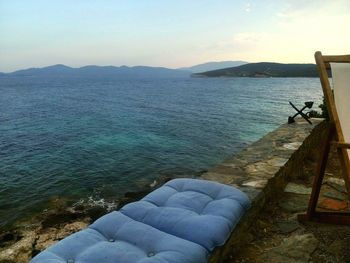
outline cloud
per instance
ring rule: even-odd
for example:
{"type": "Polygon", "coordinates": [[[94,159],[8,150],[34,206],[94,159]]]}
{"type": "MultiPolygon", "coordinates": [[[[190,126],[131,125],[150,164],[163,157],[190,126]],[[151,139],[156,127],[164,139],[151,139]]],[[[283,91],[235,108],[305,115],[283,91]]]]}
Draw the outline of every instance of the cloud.
{"type": "Polygon", "coordinates": [[[278,17],[287,18],[296,18],[304,16],[308,16],[334,14],[348,14],[350,11],[350,0],[334,0],[330,1],[316,0],[312,1],[298,0],[288,0],[284,2],[284,6],[277,14],[278,17]]]}
{"type": "Polygon", "coordinates": [[[249,3],[248,2],[245,6],[245,12],[250,12],[251,10],[251,4],[249,3]]]}
{"type": "Polygon", "coordinates": [[[229,58],[243,58],[249,61],[265,61],[313,63],[314,61],[313,55],[315,51],[320,50],[325,54],[348,54],[350,45],[350,34],[348,34],[350,22],[350,1],[344,1],[336,0],[331,2],[314,1],[319,4],[315,6],[314,2],[302,5],[300,1],[289,1],[294,4],[288,4],[277,13],[272,25],[261,30],[244,31],[233,34],[230,38],[225,41],[218,42],[216,48],[227,53],[229,58]]]}
{"type": "Polygon", "coordinates": [[[348,54],[350,45],[350,35],[346,33],[350,24],[350,15],[331,16],[323,17],[317,15],[300,18],[296,17],[292,19],[283,19],[277,24],[275,28],[262,31],[254,31],[240,32],[233,34],[230,38],[208,45],[203,45],[200,49],[207,59],[213,58],[220,59],[240,59],[253,62],[266,61],[271,61],[289,63],[314,63],[314,52],[319,50],[326,54],[332,55],[341,54],[348,54]]]}

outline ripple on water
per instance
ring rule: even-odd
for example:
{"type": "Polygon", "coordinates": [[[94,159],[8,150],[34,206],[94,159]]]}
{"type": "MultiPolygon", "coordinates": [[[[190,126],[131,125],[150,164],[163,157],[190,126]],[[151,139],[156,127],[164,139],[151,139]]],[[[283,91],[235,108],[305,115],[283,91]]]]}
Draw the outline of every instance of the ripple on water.
{"type": "Polygon", "coordinates": [[[112,196],[116,200],[127,192],[141,189],[140,185],[151,184],[158,176],[192,176],[217,164],[286,121],[288,116],[294,113],[288,104],[289,100],[301,105],[304,101],[313,100],[320,104],[321,90],[318,79],[291,79],[285,78],[253,79],[249,78],[221,79],[195,79],[103,80],[67,80],[24,79],[14,77],[0,81],[0,155],[1,159],[0,178],[0,227],[44,208],[50,198],[57,196],[61,198],[72,197],[76,201],[81,199],[91,203],[112,209],[117,203],[109,202],[112,196]]]}

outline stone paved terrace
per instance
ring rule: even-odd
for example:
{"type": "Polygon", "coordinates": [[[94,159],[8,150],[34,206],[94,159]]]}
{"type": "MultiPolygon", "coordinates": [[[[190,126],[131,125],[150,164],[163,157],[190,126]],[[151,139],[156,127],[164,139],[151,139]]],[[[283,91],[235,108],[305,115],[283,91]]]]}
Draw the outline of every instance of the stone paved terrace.
{"type": "MultiPolygon", "coordinates": [[[[257,217],[254,222],[252,227],[247,234],[249,241],[244,247],[237,251],[232,251],[231,255],[227,256],[225,263],[237,263],[294,262],[305,263],[309,262],[326,263],[331,263],[350,262],[350,227],[348,226],[308,223],[302,224],[298,222],[296,215],[306,211],[310,195],[313,176],[313,172],[316,162],[309,160],[304,164],[304,178],[292,178],[281,195],[269,201],[264,209],[257,217]]],[[[332,165],[328,166],[327,176],[322,187],[318,209],[335,211],[344,209],[349,209],[344,181],[338,178],[339,169],[336,155],[333,155],[332,165]]]]}
{"type": "MultiPolygon", "coordinates": [[[[350,228],[346,226],[321,225],[316,223],[299,224],[295,215],[306,211],[311,190],[315,167],[319,157],[319,146],[325,135],[326,123],[316,119],[313,120],[314,126],[309,124],[300,119],[295,124],[284,124],[230,159],[202,175],[202,178],[216,181],[237,187],[249,195],[252,201],[252,206],[250,210],[241,220],[225,247],[216,250],[209,262],[243,263],[248,262],[350,262],[350,254],[348,248],[350,244],[350,228]]],[[[331,154],[331,158],[327,170],[327,177],[321,193],[319,208],[325,210],[347,210],[349,205],[345,191],[344,182],[341,178],[341,170],[335,154],[331,154]]]]}

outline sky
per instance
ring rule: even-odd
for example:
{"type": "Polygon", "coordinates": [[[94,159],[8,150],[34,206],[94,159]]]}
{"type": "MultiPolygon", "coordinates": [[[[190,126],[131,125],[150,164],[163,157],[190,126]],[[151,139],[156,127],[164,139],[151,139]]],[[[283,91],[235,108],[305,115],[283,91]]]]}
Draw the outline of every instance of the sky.
{"type": "Polygon", "coordinates": [[[314,63],[313,53],[318,50],[326,54],[350,54],[350,0],[280,0],[250,1],[228,0],[130,0],[126,1],[116,0],[0,0],[0,72],[8,72],[31,67],[41,67],[56,64],[63,64],[74,67],[93,65],[133,66],[137,65],[160,66],[173,68],[189,66],[210,61],[241,60],[252,62],[271,61],[285,63],[314,63]]]}

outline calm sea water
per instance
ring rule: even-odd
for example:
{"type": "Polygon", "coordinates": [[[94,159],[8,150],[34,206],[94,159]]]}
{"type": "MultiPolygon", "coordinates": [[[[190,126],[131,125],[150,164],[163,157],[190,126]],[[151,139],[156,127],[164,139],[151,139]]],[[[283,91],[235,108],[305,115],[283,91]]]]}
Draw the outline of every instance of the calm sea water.
{"type": "Polygon", "coordinates": [[[318,79],[297,78],[230,78],[207,79],[203,78],[126,80],[46,80],[15,78],[8,79],[2,78],[0,82],[0,227],[42,208],[49,198],[56,197],[107,199],[117,197],[151,183],[160,176],[192,176],[219,163],[286,121],[288,116],[295,113],[288,103],[289,99],[301,107],[304,101],[314,100],[316,109],[321,99],[321,89],[318,79]]]}

